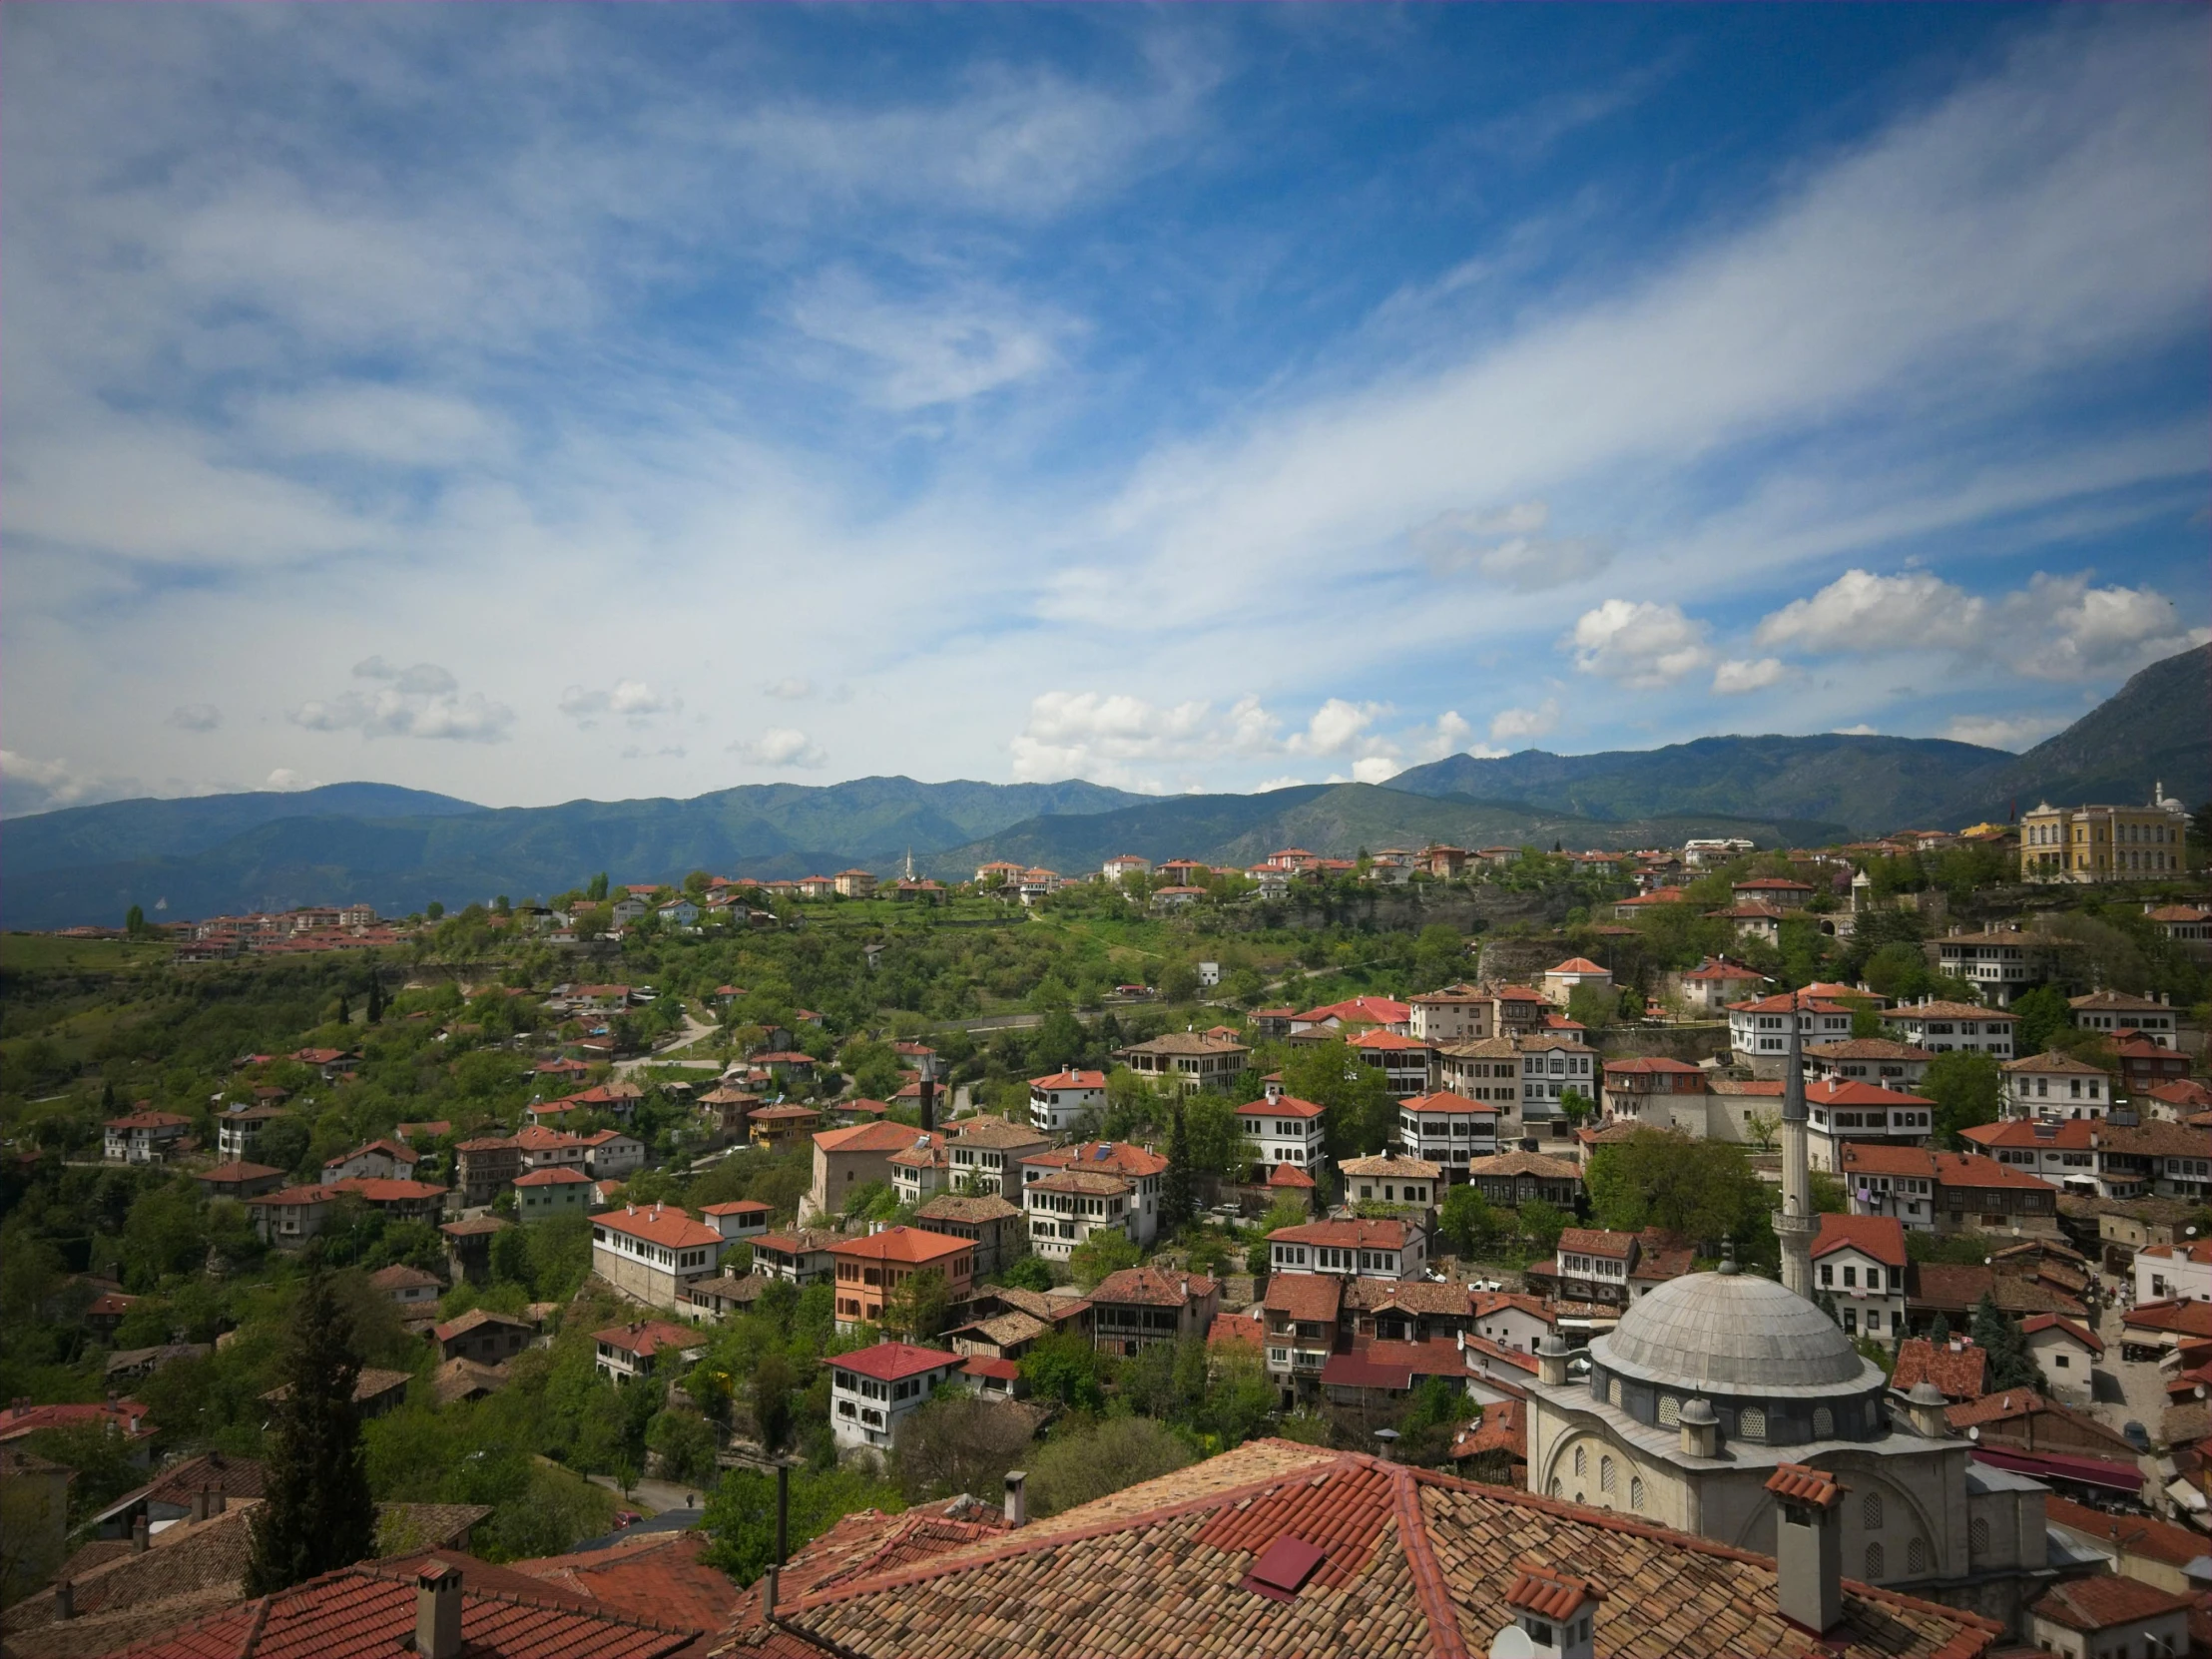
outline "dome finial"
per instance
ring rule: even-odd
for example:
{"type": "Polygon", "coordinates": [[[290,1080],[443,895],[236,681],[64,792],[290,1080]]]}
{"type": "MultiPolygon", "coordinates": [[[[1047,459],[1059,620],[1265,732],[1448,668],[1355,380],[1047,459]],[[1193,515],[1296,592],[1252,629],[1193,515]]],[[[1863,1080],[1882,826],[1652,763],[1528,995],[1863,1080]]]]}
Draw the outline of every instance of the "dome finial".
{"type": "Polygon", "coordinates": [[[1722,1260],[1717,1271],[1721,1274],[1732,1276],[1739,1273],[1740,1269],[1736,1259],[1733,1238],[1723,1238],[1722,1260]]]}

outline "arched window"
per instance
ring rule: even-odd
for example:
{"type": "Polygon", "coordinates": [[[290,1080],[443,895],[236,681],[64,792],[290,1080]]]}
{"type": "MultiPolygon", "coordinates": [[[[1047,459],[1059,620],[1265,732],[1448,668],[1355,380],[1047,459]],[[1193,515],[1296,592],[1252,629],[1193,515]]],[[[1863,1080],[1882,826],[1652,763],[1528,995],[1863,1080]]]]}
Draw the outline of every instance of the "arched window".
{"type": "Polygon", "coordinates": [[[1881,1493],[1877,1491],[1869,1491],[1864,1496],[1862,1502],[1862,1526],[1868,1530],[1880,1530],[1884,1523],[1884,1511],[1881,1493]]]}
{"type": "Polygon", "coordinates": [[[1813,1415],[1813,1431],[1816,1438],[1828,1438],[1834,1435],[1834,1417],[1831,1408],[1824,1406],[1816,1406],[1813,1415]]]}
{"type": "Polygon", "coordinates": [[[1926,1541],[1917,1537],[1910,1541],[1908,1552],[1908,1571],[1916,1575],[1924,1573],[1928,1570],[1928,1551],[1926,1541]]]}
{"type": "Polygon", "coordinates": [[[1990,1538],[1988,1522],[1984,1517],[1974,1517],[1969,1524],[1968,1542],[1970,1559],[1985,1558],[1989,1552],[1990,1538]]]}
{"type": "Polygon", "coordinates": [[[1614,1460],[1608,1455],[1600,1458],[1600,1487],[1602,1492],[1611,1493],[1616,1488],[1614,1460]]]}
{"type": "Polygon", "coordinates": [[[1573,1472],[1578,1478],[1586,1474],[1587,1466],[1586,1451],[1583,1446],[1577,1445],[1574,1451],[1573,1460],[1573,1472]]]}
{"type": "Polygon", "coordinates": [[[1868,1581],[1873,1582],[1879,1581],[1885,1574],[1885,1554],[1883,1546],[1879,1541],[1866,1545],[1865,1558],[1865,1576],[1868,1581]]]}
{"type": "Polygon", "coordinates": [[[1645,1491],[1644,1484],[1640,1477],[1631,1477],[1629,1495],[1630,1508],[1640,1513],[1645,1504],[1645,1491]]]}
{"type": "Polygon", "coordinates": [[[1680,1401],[1672,1394],[1662,1394],[1658,1404],[1658,1420],[1662,1426],[1676,1426],[1679,1422],[1680,1401]]]}
{"type": "Polygon", "coordinates": [[[1743,1438],[1753,1440],[1763,1440],[1766,1433],[1766,1420],[1763,1408],[1755,1406],[1746,1406],[1739,1411],[1739,1435],[1743,1438]]]}
{"type": "Polygon", "coordinates": [[[1560,1498],[1563,1494],[1562,1482],[1559,1477],[1554,1476],[1548,1483],[1548,1495],[1553,1498],[1560,1498]]]}

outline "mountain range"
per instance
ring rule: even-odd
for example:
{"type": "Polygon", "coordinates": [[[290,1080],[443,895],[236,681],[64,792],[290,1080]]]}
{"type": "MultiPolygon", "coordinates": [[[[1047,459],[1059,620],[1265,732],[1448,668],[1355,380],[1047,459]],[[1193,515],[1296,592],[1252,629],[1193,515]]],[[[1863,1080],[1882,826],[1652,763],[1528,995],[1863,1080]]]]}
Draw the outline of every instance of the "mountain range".
{"type": "Polygon", "coordinates": [[[566,889],[604,868],[617,880],[676,879],[692,868],[786,877],[857,864],[887,873],[911,850],[919,867],[950,879],[996,857],[1078,872],[1117,852],[1246,864],[1285,844],[1338,855],[1394,843],[1648,845],[1700,834],[1742,834],[1773,845],[2003,818],[2040,800],[2146,801],[2154,782],[2192,804],[2212,797],[2212,646],[2148,666],[2074,725],[2022,755],[1941,740],[1847,735],[1718,737],[1652,750],[1563,757],[1533,750],[1496,760],[1460,755],[1404,772],[1384,785],[1310,785],[1258,794],[1152,798],[1079,781],[1016,785],[867,778],[826,787],[752,785],[696,797],[501,809],[379,784],[78,807],[8,821],[0,839],[0,916],[14,929],[117,922],[132,903],[169,917],[361,899],[390,914],[506,893],[517,899],[566,889]]]}

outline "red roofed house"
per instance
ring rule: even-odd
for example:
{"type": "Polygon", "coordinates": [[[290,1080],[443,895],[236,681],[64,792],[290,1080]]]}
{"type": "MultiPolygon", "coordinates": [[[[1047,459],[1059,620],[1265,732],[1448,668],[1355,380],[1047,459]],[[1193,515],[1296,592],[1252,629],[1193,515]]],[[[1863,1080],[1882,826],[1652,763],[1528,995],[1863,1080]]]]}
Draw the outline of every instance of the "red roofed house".
{"type": "Polygon", "coordinates": [[[773,1211],[769,1204],[751,1199],[703,1206],[701,1212],[702,1219],[730,1241],[757,1238],[768,1232],[773,1211]]]}
{"type": "Polygon", "coordinates": [[[618,1381],[650,1373],[656,1358],[663,1350],[676,1352],[684,1361],[696,1361],[705,1351],[706,1343],[697,1328],[660,1321],[643,1321],[595,1332],[596,1367],[601,1374],[618,1381]]]}
{"type": "Polygon", "coordinates": [[[1208,1332],[1219,1306],[1219,1284],[1210,1277],[1146,1266],[1121,1270],[1107,1276],[1091,1294],[1094,1347],[1109,1354],[1132,1357],[1149,1346],[1203,1336],[1208,1332]]]}
{"type": "Polygon", "coordinates": [[[1896,1216],[1823,1214],[1811,1252],[1817,1289],[1835,1300],[1846,1334],[1890,1342],[1906,1331],[1908,1258],[1904,1225],[1896,1216]]]}
{"type": "Polygon", "coordinates": [[[693,1218],[680,1208],[655,1205],[649,1209],[631,1206],[592,1217],[594,1275],[637,1302],[673,1310],[685,1306],[692,1283],[715,1276],[728,1245],[719,1230],[693,1218]]]}
{"type": "Polygon", "coordinates": [[[1343,1030],[1349,1027],[1375,1027],[1400,1035],[1410,1036],[1411,1009],[1409,1004],[1382,996],[1364,995],[1311,1009],[1295,1014],[1291,1022],[1291,1035],[1314,1030],[1343,1030]]]}
{"type": "Polygon", "coordinates": [[[1807,1084],[1805,1091],[1809,1111],[1808,1156],[1811,1169],[1833,1173],[1841,1169],[1843,1147],[1871,1143],[1898,1146],[1926,1146],[1933,1133],[1934,1101],[1867,1082],[1828,1079],[1807,1084]]]}
{"type": "Polygon", "coordinates": [[[1544,1290],[1562,1300],[1618,1307],[1637,1301],[1661,1284],[1690,1272],[1695,1252],[1652,1230],[1636,1233],[1570,1227],[1562,1232],[1554,1260],[1529,1267],[1526,1276],[1531,1290],[1544,1290]]]}
{"type": "Polygon", "coordinates": [[[1327,1359],[1337,1348],[1344,1282],[1339,1276],[1308,1271],[1276,1271],[1270,1275],[1260,1311],[1264,1326],[1266,1366],[1272,1380],[1282,1389],[1286,1402],[1315,1390],[1327,1359]]]}
{"type": "Polygon", "coordinates": [[[101,1403],[12,1404],[0,1410],[0,1443],[11,1442],[41,1430],[82,1427],[88,1425],[101,1426],[134,1444],[133,1460],[143,1461],[147,1454],[142,1445],[157,1433],[154,1424],[147,1420],[148,1406],[131,1398],[111,1399],[101,1403]]]}
{"type": "Polygon", "coordinates": [[[1274,1231],[1269,1235],[1271,1266],[1274,1272],[1385,1279],[1420,1279],[1426,1271],[1426,1235],[1424,1229],[1398,1220],[1320,1220],[1274,1231]]]}
{"type": "Polygon", "coordinates": [[[1854,1009],[1844,1003],[1813,997],[1800,990],[1728,1004],[1732,1051],[1738,1063],[1749,1065],[1757,1079],[1780,1078],[1785,1068],[1793,1013],[1798,1016],[1804,1045],[1850,1039],[1854,1009]]]}
{"type": "Polygon", "coordinates": [[[2038,1648],[2066,1659],[2103,1659],[2109,1655],[2177,1655],[2192,1650],[2188,1617],[2197,1600],[2196,1594],[2163,1589],[2136,1578],[2113,1573],[2059,1582],[2032,1605],[2031,1635],[2038,1648]]]}
{"type": "Polygon", "coordinates": [[[1101,1227],[1118,1228],[1141,1249],[1149,1247],[1157,1235],[1160,1184],[1168,1166],[1166,1157],[1127,1142],[1086,1142],[1020,1155],[1021,1192],[1004,1194],[1030,1213],[1032,1246],[1039,1254],[1064,1261],[1071,1249],[1101,1227]],[[1103,1183],[1116,1179],[1125,1184],[1123,1191],[1103,1183]]]}
{"type": "Polygon", "coordinates": [[[1977,1400],[1987,1391],[1989,1379],[1986,1353],[1968,1339],[1954,1335],[1941,1347],[1926,1338],[1911,1338],[1900,1345],[1890,1387],[1899,1392],[1908,1392],[1921,1381],[1931,1382],[1949,1402],[1977,1400]]]}
{"type": "Polygon", "coordinates": [[[1541,988],[1546,998],[1561,1008],[1567,1007],[1574,989],[1588,987],[1604,993],[1614,989],[1614,978],[1610,970],[1584,957],[1576,956],[1563,961],[1545,971],[1541,977],[1541,988]]]}
{"type": "Polygon", "coordinates": [[[1719,1014],[1730,1004],[1754,994],[1765,982],[1765,976],[1723,957],[1708,957],[1696,968],[1675,975],[1679,998],[1692,1012],[1719,1014]]]}
{"type": "Polygon", "coordinates": [[[195,1178],[204,1193],[211,1197],[225,1197],[243,1201],[285,1185],[284,1172],[256,1163],[233,1161],[197,1173],[195,1178]]]}
{"type": "Polygon", "coordinates": [[[1280,1087],[1271,1084],[1265,1097],[1238,1107],[1237,1115],[1249,1158],[1258,1169],[1252,1178],[1264,1182],[1267,1171],[1286,1163],[1310,1173],[1327,1163],[1324,1107],[1281,1092],[1280,1087]]]}
{"type": "Polygon", "coordinates": [[[1406,1099],[1426,1093],[1430,1086],[1433,1051],[1427,1043],[1392,1031],[1368,1029],[1353,1032],[1347,1040],[1362,1062],[1383,1071],[1386,1090],[1395,1099],[1406,1099]]]}
{"type": "Polygon", "coordinates": [[[104,1156],[108,1162],[148,1164],[164,1161],[178,1146],[190,1125],[190,1119],[177,1114],[144,1109],[105,1123],[104,1156]]]}
{"type": "Polygon", "coordinates": [[[1258,1354],[1265,1347],[1266,1327],[1264,1317],[1257,1313],[1216,1314],[1208,1330],[1207,1343],[1209,1350],[1244,1348],[1258,1354]]]}
{"type": "Polygon", "coordinates": [[[321,1180],[326,1185],[350,1179],[412,1180],[418,1160],[417,1155],[403,1144],[389,1140],[376,1140],[326,1161],[322,1167],[321,1180]]]}
{"type": "Polygon", "coordinates": [[[1319,1381],[1324,1391],[1333,1402],[1345,1405],[1401,1398],[1426,1377],[1443,1377],[1460,1385],[1466,1365],[1459,1344],[1449,1339],[1438,1338],[1420,1342],[1375,1341],[1349,1352],[1333,1354],[1325,1361],[1319,1381]]]}
{"type": "MultiPolygon", "coordinates": [[[[1439,1165],[1447,1182],[1463,1179],[1469,1161],[1492,1155],[1496,1149],[1499,1106],[1446,1089],[1399,1102],[1399,1147],[1403,1154],[1439,1165]]],[[[1509,1088],[1517,1096],[1520,1059],[1514,1056],[1499,1063],[1500,1072],[1509,1072],[1516,1080],[1509,1088]]]]}
{"type": "Polygon", "coordinates": [[[886,1304],[917,1272],[934,1271],[941,1275],[952,1300],[964,1300],[973,1281],[974,1242],[907,1226],[893,1226],[864,1237],[840,1241],[829,1249],[834,1264],[837,1328],[847,1333],[862,1324],[883,1325],[886,1304]]]}
{"type": "Polygon", "coordinates": [[[583,1213],[589,1210],[594,1183],[581,1169],[560,1167],[533,1170],[518,1176],[514,1182],[517,1220],[525,1224],[551,1219],[557,1216],[583,1213]]]}
{"type": "Polygon", "coordinates": [[[1703,1068],[1685,1061],[1659,1056],[1642,1056],[1604,1063],[1601,1107],[1606,1121],[1624,1121],[1661,1129],[1673,1129],[1697,1138],[1706,1138],[1709,1124],[1707,1074],[1703,1068]]]}
{"type": "Polygon", "coordinates": [[[526,1321],[479,1308],[469,1311],[434,1327],[430,1334],[442,1361],[466,1359],[487,1365],[499,1365],[530,1348],[537,1337],[536,1328],[526,1321]]]}
{"type": "Polygon", "coordinates": [[[910,1150],[923,1135],[916,1127],[880,1119],[814,1134],[813,1182],[799,1209],[802,1225],[822,1222],[842,1213],[853,1193],[872,1183],[892,1186],[897,1172],[891,1161],[892,1154],[910,1150]]]}
{"type": "Polygon", "coordinates": [[[966,1360],[958,1354],[886,1341],[869,1348],[825,1359],[822,1364],[830,1371],[830,1417],[834,1441],[841,1450],[857,1451],[877,1460],[892,1447],[899,1421],[928,1400],[934,1388],[962,1371],[966,1360]]]}
{"type": "Polygon", "coordinates": [[[1073,1131],[1084,1112],[1095,1109],[1103,1112],[1106,1102],[1106,1084],[1104,1071],[1067,1070],[1029,1080],[1031,1123],[1034,1129],[1055,1136],[1073,1131]]]}
{"type": "Polygon", "coordinates": [[[2135,1300],[2139,1306],[2161,1301],[2212,1302],[2212,1241],[2196,1241],[2167,1246],[2150,1246],[2136,1251],[2133,1271],[2135,1300]]]}
{"type": "Polygon", "coordinates": [[[2020,1326],[2045,1381],[2045,1392],[2069,1404],[2086,1405],[2093,1401],[2092,1368],[2104,1353],[2104,1344],[2085,1324],[2054,1314],[2031,1315],[2020,1326]]]}

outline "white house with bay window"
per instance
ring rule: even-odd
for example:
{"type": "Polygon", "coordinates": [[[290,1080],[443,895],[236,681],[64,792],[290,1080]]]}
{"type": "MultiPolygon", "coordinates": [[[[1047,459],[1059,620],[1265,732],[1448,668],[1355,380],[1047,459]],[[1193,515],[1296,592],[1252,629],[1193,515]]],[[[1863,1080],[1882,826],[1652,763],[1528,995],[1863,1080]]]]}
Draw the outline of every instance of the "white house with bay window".
{"type": "Polygon", "coordinates": [[[1262,1175],[1280,1164],[1289,1164],[1313,1174],[1327,1161],[1323,1106],[1280,1092],[1280,1085],[1270,1084],[1266,1097],[1238,1108],[1238,1118],[1251,1161],[1259,1167],[1262,1175]]]}
{"type": "Polygon", "coordinates": [[[1420,1226],[1392,1220],[1325,1220],[1277,1230],[1269,1235],[1272,1271],[1380,1279],[1420,1279],[1426,1270],[1426,1234],[1420,1226]]]}
{"type": "Polygon", "coordinates": [[[958,1374],[967,1361],[962,1355],[886,1341],[864,1350],[835,1356],[821,1363],[830,1371],[830,1418],[834,1442],[841,1452],[878,1463],[891,1449],[899,1422],[930,1398],[933,1388],[958,1374]]]}
{"type": "Polygon", "coordinates": [[[1904,1222],[1896,1216],[1824,1214],[1811,1252],[1816,1291],[1832,1299],[1846,1334],[1892,1344],[1905,1334],[1908,1257],[1904,1222]]]}

